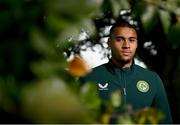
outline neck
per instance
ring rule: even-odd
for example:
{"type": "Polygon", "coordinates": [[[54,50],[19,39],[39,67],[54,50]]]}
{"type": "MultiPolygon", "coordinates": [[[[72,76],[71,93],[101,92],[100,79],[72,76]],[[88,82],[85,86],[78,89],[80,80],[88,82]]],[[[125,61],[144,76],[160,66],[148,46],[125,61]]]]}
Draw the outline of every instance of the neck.
{"type": "Polygon", "coordinates": [[[123,68],[130,68],[133,62],[132,60],[126,62],[120,61],[118,61],[112,58],[112,62],[118,67],[123,68]]]}

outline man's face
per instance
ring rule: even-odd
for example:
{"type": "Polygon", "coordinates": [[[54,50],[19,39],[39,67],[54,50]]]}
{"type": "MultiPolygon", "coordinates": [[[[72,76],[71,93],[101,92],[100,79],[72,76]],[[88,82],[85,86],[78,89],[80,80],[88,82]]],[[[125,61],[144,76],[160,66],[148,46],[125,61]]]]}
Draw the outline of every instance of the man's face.
{"type": "Polygon", "coordinates": [[[112,54],[112,58],[118,62],[126,62],[124,63],[128,62],[132,61],[132,60],[134,57],[136,51],[137,45],[137,35],[136,31],[132,28],[126,27],[116,27],[113,31],[113,32],[110,37],[109,41],[109,45],[111,49],[112,54]]]}

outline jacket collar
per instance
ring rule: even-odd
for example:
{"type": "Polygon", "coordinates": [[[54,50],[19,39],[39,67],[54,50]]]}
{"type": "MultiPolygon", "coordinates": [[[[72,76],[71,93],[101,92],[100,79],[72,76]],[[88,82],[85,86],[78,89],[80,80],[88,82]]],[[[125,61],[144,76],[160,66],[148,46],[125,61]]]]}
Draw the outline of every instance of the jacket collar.
{"type": "Polygon", "coordinates": [[[108,64],[107,62],[107,67],[106,67],[110,72],[115,73],[116,71],[125,73],[130,74],[128,73],[133,73],[134,71],[135,66],[134,59],[132,64],[131,67],[125,68],[121,68],[115,65],[112,61],[113,60],[109,60],[108,64]]]}

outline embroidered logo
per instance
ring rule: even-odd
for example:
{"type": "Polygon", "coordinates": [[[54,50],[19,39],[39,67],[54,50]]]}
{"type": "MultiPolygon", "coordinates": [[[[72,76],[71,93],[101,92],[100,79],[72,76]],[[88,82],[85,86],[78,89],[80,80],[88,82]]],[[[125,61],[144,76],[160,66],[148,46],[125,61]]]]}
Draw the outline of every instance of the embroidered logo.
{"type": "Polygon", "coordinates": [[[98,82],[99,90],[108,90],[108,83],[106,83],[103,85],[99,83],[98,82]]]}
{"type": "Polygon", "coordinates": [[[137,89],[141,92],[145,93],[148,92],[149,88],[149,84],[145,81],[141,80],[139,82],[138,80],[136,87],[137,85],[137,89]]]}

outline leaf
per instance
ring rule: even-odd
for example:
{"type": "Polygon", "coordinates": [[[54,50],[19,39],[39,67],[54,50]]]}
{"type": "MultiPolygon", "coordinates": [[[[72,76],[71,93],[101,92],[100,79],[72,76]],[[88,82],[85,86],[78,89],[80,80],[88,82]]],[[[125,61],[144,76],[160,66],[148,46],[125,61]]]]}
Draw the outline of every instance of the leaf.
{"type": "Polygon", "coordinates": [[[110,0],[112,8],[112,10],[114,17],[118,17],[120,14],[120,10],[126,9],[130,9],[130,5],[128,1],[126,0],[110,0]]]}
{"type": "Polygon", "coordinates": [[[89,82],[84,85],[82,87],[80,91],[80,97],[82,101],[90,110],[95,109],[95,110],[98,109],[101,103],[101,98],[100,100],[96,84],[89,82]]]}
{"type": "Polygon", "coordinates": [[[142,24],[143,22],[143,27],[146,33],[150,32],[156,25],[158,20],[158,15],[157,10],[154,6],[148,5],[146,9],[142,15],[141,18],[142,24]]]}
{"type": "Polygon", "coordinates": [[[121,92],[119,91],[115,91],[111,93],[111,102],[113,107],[119,107],[121,104],[121,92]]]}
{"type": "Polygon", "coordinates": [[[134,113],[135,121],[136,123],[140,124],[147,123],[156,124],[158,123],[165,118],[165,115],[159,110],[155,108],[145,108],[143,109],[138,110],[134,113]]]}
{"type": "Polygon", "coordinates": [[[145,10],[147,5],[143,2],[136,2],[133,8],[132,9],[132,15],[135,17],[141,17],[144,12],[144,10],[145,10]]]}
{"type": "Polygon", "coordinates": [[[112,114],[108,113],[106,113],[102,115],[101,120],[102,124],[108,124],[110,120],[110,115],[112,114]]]}
{"type": "MultiPolygon", "coordinates": [[[[64,26],[68,26],[68,23],[70,26],[68,27],[72,26],[82,20],[90,17],[95,15],[93,13],[97,12],[102,2],[101,0],[97,1],[93,1],[75,0],[77,1],[71,0],[53,0],[53,2],[49,0],[45,6],[49,9],[47,9],[47,15],[48,19],[47,22],[49,22],[48,26],[53,26],[52,28],[53,30],[53,28],[57,29],[58,28],[54,27],[56,25],[60,28],[62,28],[64,26]],[[55,24],[52,23],[55,22],[55,24]],[[59,25],[58,23],[59,21],[59,25]]],[[[64,29],[60,29],[59,29],[60,31],[64,29]]]]}
{"type": "Polygon", "coordinates": [[[20,97],[21,97],[22,112],[23,116],[36,123],[89,123],[89,120],[87,116],[87,111],[84,107],[79,101],[79,100],[75,94],[71,92],[66,83],[60,79],[55,77],[51,77],[46,79],[34,81],[31,85],[24,87],[20,97]]]}
{"type": "Polygon", "coordinates": [[[180,8],[176,8],[175,14],[180,17],[180,8]]]}
{"type": "Polygon", "coordinates": [[[19,88],[17,87],[15,78],[12,76],[8,76],[7,78],[3,78],[3,80],[0,76],[0,106],[1,110],[5,110],[3,111],[11,113],[16,113],[16,105],[15,100],[16,100],[19,93],[19,88]]]}
{"type": "Polygon", "coordinates": [[[93,20],[88,19],[84,19],[83,21],[82,19],[81,26],[82,24],[81,29],[83,29],[86,33],[87,31],[88,35],[92,35],[90,36],[95,35],[96,32],[95,27],[92,21],[93,20]]]}
{"type": "Polygon", "coordinates": [[[60,62],[60,60],[55,62],[56,61],[45,61],[45,60],[37,62],[32,62],[31,64],[31,68],[32,72],[36,75],[36,77],[40,78],[44,78],[52,76],[59,75],[63,76],[64,70],[67,66],[64,60],[62,58],[60,62]]]}
{"type": "Polygon", "coordinates": [[[166,6],[167,10],[171,10],[169,11],[176,13],[174,14],[180,15],[180,7],[179,9],[180,1],[178,0],[167,0],[166,2],[166,6]]]}
{"type": "Polygon", "coordinates": [[[57,54],[56,53],[56,52],[52,43],[53,43],[55,42],[51,42],[47,39],[49,38],[45,36],[46,35],[42,33],[39,29],[35,28],[34,28],[31,33],[30,36],[31,34],[31,44],[34,50],[40,54],[45,56],[46,57],[51,57],[57,54]]]}
{"type": "Polygon", "coordinates": [[[89,82],[85,84],[81,87],[79,95],[80,97],[80,99],[84,106],[89,111],[87,112],[91,117],[92,119],[96,121],[99,120],[100,110],[102,102],[102,101],[99,97],[99,96],[96,84],[92,82],[89,82]]]}
{"type": "Polygon", "coordinates": [[[160,10],[159,11],[160,17],[163,28],[165,33],[167,34],[169,30],[171,23],[171,17],[169,12],[168,11],[160,10]]]}
{"type": "Polygon", "coordinates": [[[123,116],[123,114],[119,116],[117,122],[119,124],[134,124],[133,120],[132,119],[129,114],[124,114],[123,116]]]}
{"type": "Polygon", "coordinates": [[[1,11],[0,14],[0,24],[2,24],[0,27],[0,32],[4,31],[5,29],[9,27],[12,20],[11,17],[10,13],[7,11],[1,11]]]}
{"type": "Polygon", "coordinates": [[[172,27],[171,27],[169,32],[168,35],[168,40],[170,44],[174,47],[176,47],[180,45],[179,37],[180,33],[180,22],[175,23],[172,27]]]}

